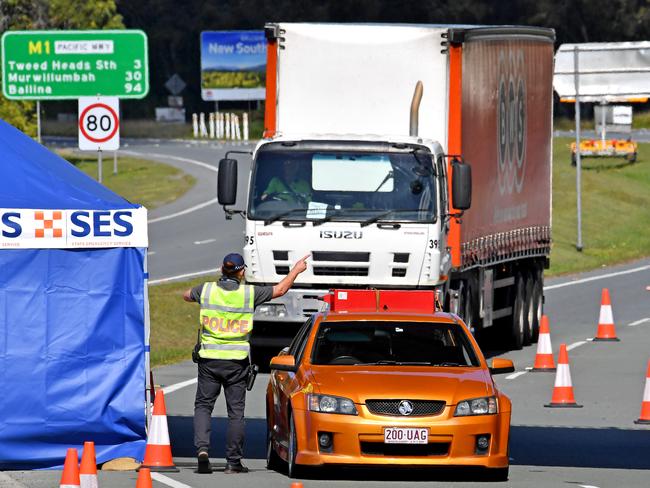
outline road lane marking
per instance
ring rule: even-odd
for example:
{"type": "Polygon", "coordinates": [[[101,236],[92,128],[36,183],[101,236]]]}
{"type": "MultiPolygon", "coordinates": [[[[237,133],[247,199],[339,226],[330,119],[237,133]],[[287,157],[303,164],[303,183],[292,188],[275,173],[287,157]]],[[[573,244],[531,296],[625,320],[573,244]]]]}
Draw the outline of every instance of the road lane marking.
{"type": "Polygon", "coordinates": [[[152,472],[151,477],[152,479],[164,484],[173,488],[192,488],[191,486],[177,481],[173,479],[161,474],[156,472],[152,472]]]}
{"type": "Polygon", "coordinates": [[[199,241],[194,241],[195,246],[196,245],[200,245],[209,243],[216,242],[216,239],[212,238],[212,239],[203,240],[199,241]]]}
{"type": "Polygon", "coordinates": [[[158,279],[154,280],[150,280],[148,283],[151,285],[153,285],[186,278],[190,278],[205,275],[211,274],[215,273],[221,269],[219,268],[214,268],[212,269],[205,270],[189,273],[163,278],[158,279]]]}
{"type": "Polygon", "coordinates": [[[586,344],[587,341],[577,341],[566,347],[567,351],[569,351],[578,347],[582,345],[586,344]]]}
{"type": "Polygon", "coordinates": [[[162,388],[162,391],[166,394],[168,394],[188,386],[190,386],[196,383],[197,383],[197,378],[193,378],[188,380],[167,386],[162,388]]]}
{"type": "Polygon", "coordinates": [[[211,205],[218,203],[218,197],[210,200],[175,213],[148,220],[148,224],[156,223],[162,221],[168,220],[174,218],[196,211],[211,205]]]}
{"type": "Polygon", "coordinates": [[[568,282],[552,285],[545,286],[543,290],[550,290],[584,283],[598,280],[622,275],[634,273],[642,271],[650,270],[650,265],[643,266],[627,270],[599,275],[568,282]]]}
{"type": "Polygon", "coordinates": [[[592,485],[585,485],[579,484],[578,486],[582,488],[599,488],[598,486],[592,485]]]}
{"type": "Polygon", "coordinates": [[[151,256],[156,254],[156,251],[147,251],[147,253],[150,257],[151,256]]]}
{"type": "Polygon", "coordinates": [[[627,325],[630,327],[634,327],[641,324],[648,322],[650,322],[650,318],[645,318],[638,320],[630,323],[630,324],[627,325]]]}
{"type": "Polygon", "coordinates": [[[527,373],[527,371],[521,371],[509,375],[505,377],[505,379],[510,380],[514,379],[527,373]]]}

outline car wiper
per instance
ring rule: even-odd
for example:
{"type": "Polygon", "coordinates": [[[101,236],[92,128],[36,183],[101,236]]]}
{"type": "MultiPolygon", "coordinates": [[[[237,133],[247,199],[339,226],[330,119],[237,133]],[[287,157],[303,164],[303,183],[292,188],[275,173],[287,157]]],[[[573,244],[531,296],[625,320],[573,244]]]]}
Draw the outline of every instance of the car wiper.
{"type": "Polygon", "coordinates": [[[360,226],[363,227],[370,225],[390,215],[396,211],[394,209],[390,211],[378,214],[362,222],[361,222],[360,226]]]}
{"type": "Polygon", "coordinates": [[[306,212],[309,210],[305,208],[298,208],[296,209],[292,209],[275,215],[265,220],[264,223],[265,226],[269,225],[285,217],[290,215],[295,212],[300,212],[298,211],[306,212]]]}
{"type": "Polygon", "coordinates": [[[438,362],[440,363],[435,363],[432,365],[436,366],[440,366],[444,367],[446,366],[451,367],[455,367],[466,366],[466,365],[455,362],[438,362]]]}
{"type": "Polygon", "coordinates": [[[365,365],[389,365],[410,366],[429,366],[433,364],[431,362],[423,361],[405,361],[383,360],[369,363],[359,363],[365,365]]]}
{"type": "Polygon", "coordinates": [[[343,212],[343,210],[337,210],[320,219],[316,220],[313,221],[313,226],[318,226],[330,221],[335,217],[340,216],[343,212]]]}

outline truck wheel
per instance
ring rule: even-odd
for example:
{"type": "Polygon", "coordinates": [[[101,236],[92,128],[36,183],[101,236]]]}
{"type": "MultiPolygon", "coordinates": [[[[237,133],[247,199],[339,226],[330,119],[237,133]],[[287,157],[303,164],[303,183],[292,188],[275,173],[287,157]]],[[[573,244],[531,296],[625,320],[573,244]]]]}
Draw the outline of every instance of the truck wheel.
{"type": "Polygon", "coordinates": [[[532,341],[534,321],[534,278],[532,273],[526,273],[521,275],[525,282],[524,286],[525,290],[524,315],[525,324],[524,322],[524,328],[523,345],[530,345],[532,341]]]}
{"type": "Polygon", "coordinates": [[[517,350],[522,349],[524,340],[525,322],[525,303],[526,299],[525,292],[525,284],[521,274],[518,274],[515,279],[514,289],[512,304],[513,312],[510,323],[511,325],[511,344],[512,348],[517,350]]]}
{"type": "Polygon", "coordinates": [[[532,276],[534,280],[533,287],[533,320],[532,335],[531,339],[532,343],[537,343],[539,336],[539,330],[541,319],[543,312],[543,276],[541,272],[534,272],[532,276]]]}
{"type": "Polygon", "coordinates": [[[477,321],[475,313],[475,305],[473,293],[473,289],[469,286],[466,286],[464,295],[463,304],[463,309],[462,316],[463,320],[474,336],[476,337],[479,331],[477,327],[477,321]]]}

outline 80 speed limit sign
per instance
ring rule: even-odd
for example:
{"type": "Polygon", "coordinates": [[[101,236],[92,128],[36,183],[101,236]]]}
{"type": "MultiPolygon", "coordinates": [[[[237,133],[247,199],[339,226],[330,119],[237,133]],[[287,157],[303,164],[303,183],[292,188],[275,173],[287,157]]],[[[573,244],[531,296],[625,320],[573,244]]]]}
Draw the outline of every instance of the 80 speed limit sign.
{"type": "Polygon", "coordinates": [[[102,151],[119,149],[119,98],[115,97],[83,97],[79,99],[79,150],[85,150],[102,151]]]}

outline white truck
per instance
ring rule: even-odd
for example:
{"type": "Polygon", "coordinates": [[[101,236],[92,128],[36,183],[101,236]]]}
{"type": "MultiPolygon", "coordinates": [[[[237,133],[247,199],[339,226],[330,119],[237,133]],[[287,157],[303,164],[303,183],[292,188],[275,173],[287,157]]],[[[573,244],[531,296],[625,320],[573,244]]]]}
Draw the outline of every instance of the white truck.
{"type": "Polygon", "coordinates": [[[311,253],[308,270],[300,275],[293,290],[256,310],[253,343],[280,346],[322,303],[319,298],[332,288],[438,289],[446,307],[462,316],[474,331],[499,323],[515,348],[535,340],[542,309],[543,267],[547,265],[550,244],[553,30],[543,28],[281,23],[266,25],[268,48],[265,135],[254,150],[246,211],[229,209],[236,201],[237,161],[226,156],[219,164],[218,199],[229,217],[238,212],[247,220],[243,253],[248,264],[246,280],[254,284],[277,284],[298,258],[311,253]]]}

